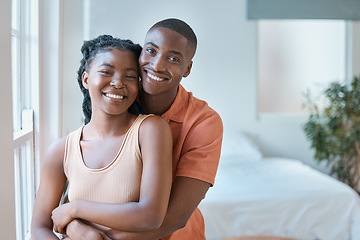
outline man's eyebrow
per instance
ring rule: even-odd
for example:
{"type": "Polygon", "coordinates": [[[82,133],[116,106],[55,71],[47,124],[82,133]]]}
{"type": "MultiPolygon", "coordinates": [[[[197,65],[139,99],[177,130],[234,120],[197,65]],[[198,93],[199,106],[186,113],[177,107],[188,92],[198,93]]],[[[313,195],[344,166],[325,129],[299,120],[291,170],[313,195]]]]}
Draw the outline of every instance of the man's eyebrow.
{"type": "MultiPolygon", "coordinates": [[[[173,50],[170,50],[169,53],[181,56],[182,58],[183,56],[183,54],[181,52],[173,50]]],[[[147,42],[145,45],[149,44],[158,49],[159,49],[159,46],[156,44],[152,42],[147,42]]]]}
{"type": "Polygon", "coordinates": [[[181,52],[173,50],[168,51],[173,54],[178,55],[182,57],[183,57],[183,54],[181,52]]]}
{"type": "Polygon", "coordinates": [[[147,42],[146,45],[149,44],[156,48],[159,48],[158,45],[152,42],[147,42]]]}

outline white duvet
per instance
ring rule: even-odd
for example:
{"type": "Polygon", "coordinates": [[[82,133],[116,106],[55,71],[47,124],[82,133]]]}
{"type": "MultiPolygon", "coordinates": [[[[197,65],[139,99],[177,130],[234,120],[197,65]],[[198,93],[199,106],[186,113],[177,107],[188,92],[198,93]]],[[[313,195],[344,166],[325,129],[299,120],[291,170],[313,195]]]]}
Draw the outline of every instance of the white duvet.
{"type": "Polygon", "coordinates": [[[325,174],[319,172],[295,160],[279,158],[266,158],[256,161],[248,160],[227,159],[223,157],[219,167],[214,187],[209,190],[205,199],[200,203],[200,208],[204,216],[206,228],[206,236],[208,240],[219,240],[225,237],[249,235],[267,235],[289,237],[304,240],[360,240],[360,200],[358,195],[348,186],[325,174]]]}

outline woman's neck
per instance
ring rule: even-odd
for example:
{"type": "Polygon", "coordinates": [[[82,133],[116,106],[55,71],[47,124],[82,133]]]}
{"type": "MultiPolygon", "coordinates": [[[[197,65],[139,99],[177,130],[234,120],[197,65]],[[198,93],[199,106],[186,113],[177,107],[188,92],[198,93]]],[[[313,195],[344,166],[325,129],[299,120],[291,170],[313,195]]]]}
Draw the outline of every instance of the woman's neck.
{"type": "Polygon", "coordinates": [[[90,135],[95,137],[96,136],[102,138],[117,136],[119,136],[125,134],[130,127],[136,117],[135,115],[129,113],[125,113],[125,114],[117,116],[113,116],[104,114],[98,114],[100,115],[93,114],[91,120],[86,126],[87,130],[90,135]]]}

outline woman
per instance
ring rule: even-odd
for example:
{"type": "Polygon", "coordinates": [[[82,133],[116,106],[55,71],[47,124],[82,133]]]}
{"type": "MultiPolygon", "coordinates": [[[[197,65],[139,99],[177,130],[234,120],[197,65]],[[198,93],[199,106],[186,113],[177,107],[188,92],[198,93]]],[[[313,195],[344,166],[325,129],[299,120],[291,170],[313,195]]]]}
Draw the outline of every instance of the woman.
{"type": "MultiPolygon", "coordinates": [[[[164,219],[168,203],[172,178],[171,172],[172,146],[172,138],[170,129],[166,121],[159,117],[152,115],[137,115],[130,112],[129,108],[133,109],[139,88],[138,58],[142,48],[128,40],[120,40],[107,35],[104,35],[84,43],[82,49],[83,57],[78,73],[81,87],[84,94],[84,102],[83,106],[87,106],[86,101],[91,101],[91,116],[89,123],[52,144],[47,153],[43,164],[39,189],[35,201],[31,230],[33,240],[42,239],[58,239],[52,230],[64,234],[66,225],[75,219],[93,223],[89,226],[82,225],[91,229],[99,229],[103,230],[108,228],[132,232],[149,230],[158,228],[164,219]],[[67,179],[69,183],[69,203],[58,206],[67,179]]],[[[84,231],[84,239],[110,239],[101,231],[88,231],[84,231]]]]}

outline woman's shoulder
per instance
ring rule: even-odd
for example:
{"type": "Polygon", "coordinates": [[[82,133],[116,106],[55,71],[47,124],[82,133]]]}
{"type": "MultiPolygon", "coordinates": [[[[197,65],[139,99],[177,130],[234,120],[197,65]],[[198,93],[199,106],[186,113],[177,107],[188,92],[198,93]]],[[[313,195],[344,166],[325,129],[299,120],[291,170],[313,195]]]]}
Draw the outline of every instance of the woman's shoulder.
{"type": "Polygon", "coordinates": [[[141,123],[140,128],[168,128],[169,126],[165,119],[164,119],[160,116],[159,116],[152,114],[146,114],[148,115],[143,115],[139,116],[143,119],[142,121],[142,125],[141,123]]]}
{"type": "Polygon", "coordinates": [[[45,157],[45,162],[50,163],[57,162],[60,161],[61,163],[64,156],[66,141],[66,137],[63,137],[51,143],[47,150],[45,157]]]}
{"type": "Polygon", "coordinates": [[[161,117],[156,115],[150,114],[152,115],[146,115],[146,117],[142,122],[139,128],[139,132],[140,142],[142,139],[146,139],[150,138],[154,140],[154,142],[156,138],[159,138],[163,140],[167,140],[171,141],[171,132],[170,127],[167,121],[161,117]]]}

